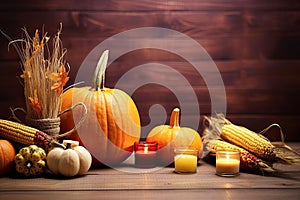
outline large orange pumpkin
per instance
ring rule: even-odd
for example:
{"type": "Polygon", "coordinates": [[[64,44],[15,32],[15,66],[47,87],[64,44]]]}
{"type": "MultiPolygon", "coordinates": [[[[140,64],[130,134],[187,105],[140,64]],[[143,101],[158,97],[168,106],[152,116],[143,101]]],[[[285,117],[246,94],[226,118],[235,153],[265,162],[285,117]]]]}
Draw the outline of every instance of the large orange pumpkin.
{"type": "Polygon", "coordinates": [[[174,151],[176,148],[197,149],[199,153],[199,158],[202,151],[202,146],[203,148],[202,140],[199,133],[191,128],[185,127],[179,127],[179,119],[180,109],[175,107],[172,112],[170,119],[170,125],[160,125],[153,128],[149,133],[146,140],[148,142],[157,142],[158,144],[157,158],[160,165],[168,165],[173,163],[174,159],[174,151]]]}
{"type": "MultiPolygon", "coordinates": [[[[94,87],[82,87],[80,88],[74,87],[64,92],[62,96],[62,110],[65,110],[82,101],[86,105],[88,113],[85,120],[79,128],[72,135],[70,139],[80,141],[80,144],[89,150],[93,158],[93,165],[98,166],[104,164],[109,166],[118,164],[125,160],[132,152],[134,143],[135,142],[139,141],[141,130],[139,113],[134,102],[128,94],[118,89],[112,89],[104,87],[104,76],[108,58],[108,50],[103,52],[103,53],[97,65],[94,77],[94,87]]],[[[61,115],[61,129],[63,133],[73,128],[82,116],[81,112],[74,110],[73,112],[69,112],[61,115]]]]}
{"type": "Polygon", "coordinates": [[[3,175],[7,173],[11,170],[13,166],[14,160],[16,153],[14,147],[9,141],[5,140],[0,140],[0,175],[3,175]]]}

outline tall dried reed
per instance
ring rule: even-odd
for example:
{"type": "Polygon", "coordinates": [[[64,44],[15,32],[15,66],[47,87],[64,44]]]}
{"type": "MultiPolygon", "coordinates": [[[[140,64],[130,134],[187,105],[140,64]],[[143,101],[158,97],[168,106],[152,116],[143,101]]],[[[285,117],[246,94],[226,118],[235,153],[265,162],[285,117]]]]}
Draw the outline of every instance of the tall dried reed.
{"type": "Polygon", "coordinates": [[[17,40],[11,40],[9,44],[14,46],[20,57],[22,64],[22,68],[23,74],[20,76],[24,83],[24,92],[26,105],[27,117],[34,119],[57,118],[61,103],[60,98],[63,91],[63,88],[69,79],[68,74],[69,70],[69,66],[65,67],[66,65],[65,57],[66,51],[63,47],[60,37],[62,28],[60,28],[52,40],[53,45],[51,51],[48,44],[51,40],[47,33],[42,33],[41,37],[37,29],[33,37],[31,37],[25,28],[23,30],[25,34],[25,38],[17,40]]]}

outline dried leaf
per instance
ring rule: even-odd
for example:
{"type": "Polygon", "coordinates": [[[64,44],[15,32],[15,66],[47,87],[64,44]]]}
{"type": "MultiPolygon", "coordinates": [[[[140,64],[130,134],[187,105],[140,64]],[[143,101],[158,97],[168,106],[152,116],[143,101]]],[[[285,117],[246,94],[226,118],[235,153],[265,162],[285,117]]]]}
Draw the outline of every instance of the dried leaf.
{"type": "Polygon", "coordinates": [[[24,79],[27,78],[31,78],[31,74],[30,71],[24,71],[22,72],[24,73],[19,76],[24,79]]]}
{"type": "Polygon", "coordinates": [[[58,95],[58,96],[62,93],[63,89],[64,85],[65,86],[69,79],[68,75],[68,71],[67,73],[65,66],[64,68],[64,65],[61,65],[60,70],[60,72],[58,73],[51,73],[49,77],[52,80],[57,82],[52,85],[51,90],[56,90],[58,95]]]}
{"type": "Polygon", "coordinates": [[[36,116],[40,116],[42,112],[42,106],[40,102],[39,101],[37,93],[37,91],[35,88],[34,92],[34,96],[32,97],[28,97],[28,98],[30,102],[30,104],[34,113],[36,116]]]}

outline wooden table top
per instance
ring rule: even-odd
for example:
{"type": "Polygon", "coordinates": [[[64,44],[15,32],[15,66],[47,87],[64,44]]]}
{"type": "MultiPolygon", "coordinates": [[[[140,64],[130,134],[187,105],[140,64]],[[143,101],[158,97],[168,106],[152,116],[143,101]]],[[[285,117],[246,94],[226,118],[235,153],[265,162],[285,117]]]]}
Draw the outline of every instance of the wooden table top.
{"type": "MultiPolygon", "coordinates": [[[[215,174],[215,165],[201,160],[195,174],[176,174],[173,167],[158,167],[146,170],[136,168],[132,165],[133,159],[132,155],[123,165],[117,168],[112,168],[92,169],[84,176],[67,179],[50,176],[46,176],[38,178],[25,179],[9,177],[0,177],[0,199],[40,199],[107,199],[179,199],[183,197],[190,199],[276,199],[299,199],[300,195],[300,164],[290,166],[278,164],[273,166],[282,171],[279,175],[265,176],[252,174],[241,172],[239,176],[233,177],[220,177],[215,174]]],[[[300,150],[300,143],[292,143],[295,149],[300,150]]]]}

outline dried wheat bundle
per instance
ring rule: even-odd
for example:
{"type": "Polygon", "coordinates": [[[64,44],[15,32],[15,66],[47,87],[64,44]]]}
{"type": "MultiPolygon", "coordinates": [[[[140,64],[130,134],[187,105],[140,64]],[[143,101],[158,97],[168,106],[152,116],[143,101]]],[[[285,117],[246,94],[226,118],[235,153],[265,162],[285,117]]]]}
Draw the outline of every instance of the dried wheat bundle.
{"type": "Polygon", "coordinates": [[[48,44],[51,38],[44,32],[40,37],[38,29],[32,38],[24,27],[25,39],[11,40],[10,43],[14,45],[20,57],[22,64],[22,69],[23,73],[20,77],[24,80],[24,89],[27,117],[33,119],[44,119],[57,118],[60,107],[60,97],[63,91],[63,88],[69,79],[68,74],[69,70],[69,66],[66,67],[65,57],[66,51],[63,47],[60,37],[62,28],[60,28],[52,40],[53,44],[51,52],[48,44]]]}

